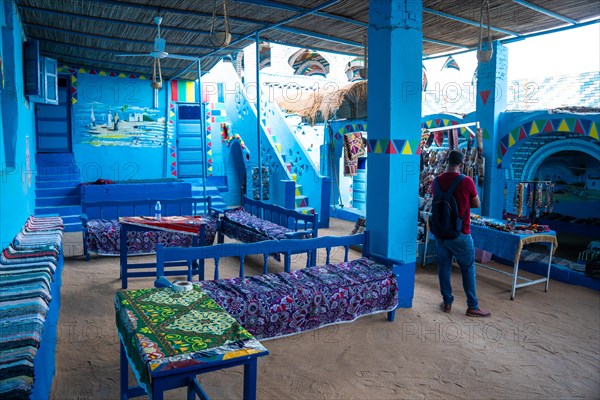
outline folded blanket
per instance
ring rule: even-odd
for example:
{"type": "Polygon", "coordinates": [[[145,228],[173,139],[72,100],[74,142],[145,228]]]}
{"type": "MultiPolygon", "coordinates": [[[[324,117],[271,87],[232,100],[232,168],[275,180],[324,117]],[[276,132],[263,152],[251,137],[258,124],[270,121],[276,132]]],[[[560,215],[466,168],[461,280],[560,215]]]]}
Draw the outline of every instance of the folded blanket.
{"type": "Polygon", "coordinates": [[[42,337],[45,317],[30,315],[23,315],[24,319],[18,320],[15,318],[11,318],[10,324],[5,325],[0,324],[3,333],[0,339],[0,350],[3,350],[17,348],[25,346],[32,346],[36,348],[39,348],[42,337]]]}
{"type": "Polygon", "coordinates": [[[1,304],[7,301],[23,299],[40,298],[44,300],[48,305],[51,300],[50,287],[45,283],[36,282],[17,286],[7,287],[3,287],[0,293],[0,304],[1,304]]]}
{"type": "Polygon", "coordinates": [[[56,264],[48,261],[31,263],[9,264],[0,264],[0,275],[19,274],[46,271],[53,275],[56,269],[56,264]]]}
{"type": "Polygon", "coordinates": [[[20,376],[34,376],[34,366],[32,361],[26,360],[16,360],[9,363],[4,363],[0,364],[0,380],[3,380],[20,376]]]}
{"type": "Polygon", "coordinates": [[[37,353],[37,349],[31,345],[22,347],[0,351],[0,364],[8,363],[20,360],[27,360],[33,362],[37,353]]]}
{"type": "Polygon", "coordinates": [[[20,274],[8,274],[2,275],[2,279],[0,281],[0,290],[4,290],[4,287],[10,287],[30,284],[31,283],[43,283],[49,287],[50,287],[53,280],[53,276],[48,272],[45,271],[41,272],[32,272],[26,271],[20,274]]]}
{"type": "Polygon", "coordinates": [[[12,244],[3,250],[3,252],[7,258],[30,257],[53,256],[58,258],[59,254],[59,249],[51,245],[45,246],[47,247],[42,246],[38,249],[28,250],[18,250],[14,248],[12,244]]]}
{"type": "Polygon", "coordinates": [[[48,304],[40,297],[36,298],[19,299],[3,302],[0,308],[0,327],[5,327],[12,324],[14,322],[19,322],[27,319],[38,318],[44,321],[48,310],[48,304]]]}
{"type": "Polygon", "coordinates": [[[32,388],[33,382],[33,377],[29,376],[20,376],[4,380],[0,380],[0,398],[4,399],[19,400],[29,400],[32,388]]]}

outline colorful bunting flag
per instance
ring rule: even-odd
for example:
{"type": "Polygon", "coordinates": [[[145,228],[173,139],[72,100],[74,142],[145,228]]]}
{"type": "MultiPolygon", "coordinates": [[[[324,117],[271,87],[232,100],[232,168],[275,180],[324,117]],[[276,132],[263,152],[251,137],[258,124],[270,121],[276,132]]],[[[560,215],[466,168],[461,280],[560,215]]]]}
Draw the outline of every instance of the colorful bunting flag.
{"type": "Polygon", "coordinates": [[[448,69],[455,69],[459,71],[460,71],[460,68],[457,63],[452,56],[448,56],[447,60],[444,63],[441,69],[441,70],[448,69]]]}

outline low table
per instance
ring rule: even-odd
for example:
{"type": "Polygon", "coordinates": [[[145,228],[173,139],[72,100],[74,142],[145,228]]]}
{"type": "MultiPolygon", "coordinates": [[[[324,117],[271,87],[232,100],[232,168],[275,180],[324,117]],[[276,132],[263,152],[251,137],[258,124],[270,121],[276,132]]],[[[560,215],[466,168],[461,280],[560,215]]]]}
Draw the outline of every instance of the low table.
{"type": "MultiPolygon", "coordinates": [[[[123,217],[119,218],[120,230],[120,272],[122,283],[122,288],[126,290],[128,277],[152,277],[156,276],[156,263],[137,263],[129,264],[127,251],[121,249],[127,249],[127,237],[129,231],[159,231],[174,232],[182,234],[193,235],[193,240],[192,245],[204,244],[205,232],[205,226],[209,224],[204,221],[198,216],[175,216],[163,217],[159,220],[153,217],[140,216],[138,217],[123,217]],[[139,271],[141,269],[147,269],[149,268],[155,268],[151,271],[139,271]],[[130,268],[138,271],[130,272],[129,272],[130,268]]],[[[204,279],[202,275],[204,269],[198,270],[199,266],[195,264],[194,268],[189,266],[184,270],[168,271],[166,275],[177,275],[186,274],[189,281],[192,281],[192,274],[195,270],[200,276],[200,280],[204,279]]],[[[186,264],[178,263],[171,263],[170,266],[181,266],[186,264]]]]}
{"type": "Polygon", "coordinates": [[[195,284],[190,292],[176,292],[170,288],[158,288],[122,291],[115,295],[116,323],[120,339],[120,398],[126,399],[147,394],[154,400],[162,400],[164,391],[180,387],[188,387],[188,399],[194,399],[196,394],[202,399],[209,399],[195,376],[204,373],[244,364],[244,381],[243,388],[244,400],[256,398],[257,358],[268,355],[268,350],[195,284]],[[130,388],[128,382],[128,363],[135,373],[139,386],[130,388]]]}
{"type": "Polygon", "coordinates": [[[476,263],[476,265],[508,275],[512,277],[511,300],[514,300],[517,288],[528,286],[540,283],[545,283],[545,291],[547,291],[550,277],[552,258],[558,244],[556,237],[556,233],[552,231],[532,234],[506,232],[484,226],[475,225],[471,223],[471,233],[475,247],[492,253],[496,256],[507,260],[513,262],[513,272],[508,272],[480,263],[476,263]],[[549,258],[547,272],[545,277],[537,279],[531,279],[519,276],[519,260],[523,246],[533,243],[543,243],[549,245],[549,258]]]}

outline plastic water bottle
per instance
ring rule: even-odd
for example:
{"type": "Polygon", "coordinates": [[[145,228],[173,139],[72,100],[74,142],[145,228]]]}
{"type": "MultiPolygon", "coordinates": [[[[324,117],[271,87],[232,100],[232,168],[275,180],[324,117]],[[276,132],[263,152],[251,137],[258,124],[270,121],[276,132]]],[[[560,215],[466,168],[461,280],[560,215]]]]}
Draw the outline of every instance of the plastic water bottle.
{"type": "Polygon", "coordinates": [[[161,220],[161,205],[160,201],[157,201],[155,205],[155,219],[160,220],[161,220]]]}

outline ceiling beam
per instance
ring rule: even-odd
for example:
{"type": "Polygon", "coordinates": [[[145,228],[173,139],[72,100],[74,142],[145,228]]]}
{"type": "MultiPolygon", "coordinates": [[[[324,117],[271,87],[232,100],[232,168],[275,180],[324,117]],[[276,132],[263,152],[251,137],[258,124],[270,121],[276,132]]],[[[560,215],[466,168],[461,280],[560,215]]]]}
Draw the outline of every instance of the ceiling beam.
{"type": "Polygon", "coordinates": [[[425,42],[442,45],[449,47],[451,47],[463,49],[471,49],[467,46],[466,46],[459,44],[439,40],[431,39],[424,37],[423,38],[423,42],[425,42]]]}
{"type": "MultiPolygon", "coordinates": [[[[137,64],[114,62],[106,60],[96,59],[85,57],[73,56],[54,52],[50,51],[40,50],[40,54],[51,56],[61,62],[66,63],[65,59],[69,59],[78,60],[85,62],[85,66],[87,66],[90,68],[102,68],[95,66],[90,66],[89,63],[94,63],[109,64],[115,66],[119,66],[127,68],[147,69],[152,72],[153,67],[137,64]]],[[[163,70],[179,70],[179,68],[160,68],[163,70]]],[[[111,67],[104,67],[109,69],[111,67]]],[[[130,69],[128,72],[131,73],[130,69]]]]}
{"type": "MultiPolygon", "coordinates": [[[[234,0],[235,3],[242,3],[256,5],[276,9],[281,9],[296,12],[301,12],[308,11],[308,9],[285,3],[279,3],[274,1],[268,0],[234,0]]],[[[364,22],[359,21],[349,18],[337,15],[319,11],[314,13],[314,15],[324,18],[331,19],[363,27],[368,28],[369,24],[364,22]]]]}
{"type": "Polygon", "coordinates": [[[572,19],[553,12],[544,8],[535,5],[523,0],[512,0],[513,2],[525,7],[529,8],[540,13],[547,15],[551,17],[565,22],[574,25],[578,23],[578,21],[572,19]]]}
{"type": "MultiPolygon", "coordinates": [[[[107,22],[112,24],[116,24],[130,26],[134,26],[152,29],[156,32],[157,28],[157,24],[134,22],[136,21],[122,20],[117,20],[109,18],[96,17],[84,14],[60,11],[43,8],[19,5],[18,9],[42,13],[46,14],[62,16],[68,18],[75,18],[93,21],[107,22]]],[[[180,28],[166,25],[163,23],[161,26],[161,30],[197,34],[206,35],[210,35],[210,31],[205,31],[197,29],[180,28]]],[[[241,35],[231,33],[232,37],[238,37],[241,35]]],[[[212,49],[212,47],[197,46],[201,48],[212,49]]]]}
{"type": "MultiPolygon", "coordinates": [[[[134,39],[130,39],[118,37],[108,36],[97,34],[92,34],[84,32],[52,27],[48,26],[29,23],[24,23],[25,26],[45,30],[56,32],[62,34],[67,34],[90,38],[98,40],[97,39],[118,41],[127,43],[138,44],[153,46],[155,42],[134,39]]],[[[167,43],[167,45],[172,46],[191,49],[198,49],[203,48],[202,46],[174,43],[167,43]]],[[[191,55],[194,57],[198,57],[198,55],[191,55]]],[[[211,46],[207,49],[213,49],[211,46]]]]}
{"type": "MultiPolygon", "coordinates": [[[[477,22],[473,21],[460,17],[454,15],[424,7],[422,11],[427,13],[435,15],[448,19],[460,22],[466,24],[478,27],[481,25],[477,22]]],[[[489,27],[492,30],[512,36],[521,36],[516,32],[492,26],[489,27]]],[[[482,24],[482,27],[486,29],[489,28],[487,24],[482,24]]]]}
{"type": "Polygon", "coordinates": [[[322,34],[315,32],[289,27],[280,27],[274,28],[277,30],[310,37],[335,43],[343,44],[348,46],[362,48],[364,47],[362,43],[355,42],[322,34]]]}
{"type": "MultiPolygon", "coordinates": [[[[92,4],[105,4],[114,7],[120,7],[140,9],[148,11],[152,11],[157,12],[159,8],[161,12],[172,14],[181,15],[186,17],[195,16],[207,18],[212,20],[212,13],[198,12],[200,11],[185,10],[163,6],[151,6],[135,3],[131,3],[126,1],[104,0],[93,0],[92,4]]],[[[268,25],[269,23],[264,21],[228,15],[228,19],[231,21],[243,22],[244,23],[262,26],[268,25]]],[[[223,18],[223,16],[217,15],[218,18],[223,18]]]]}
{"type": "MultiPolygon", "coordinates": [[[[29,38],[36,39],[43,43],[54,43],[59,45],[68,46],[79,49],[82,49],[86,51],[93,51],[108,54],[115,55],[116,53],[115,49],[110,49],[94,47],[85,46],[77,44],[61,42],[37,36],[29,36],[29,38]]],[[[178,53],[179,55],[183,55],[191,57],[197,57],[197,55],[183,54],[178,53]]],[[[148,58],[153,58],[149,54],[148,58]]],[[[136,64],[131,64],[134,65],[136,64]]]]}

